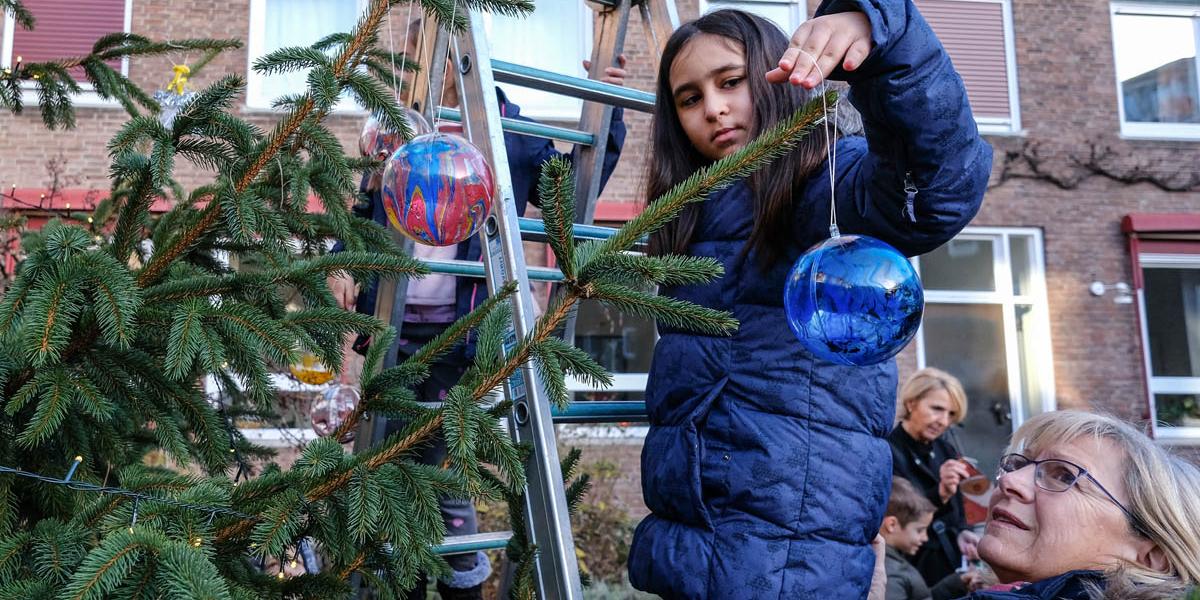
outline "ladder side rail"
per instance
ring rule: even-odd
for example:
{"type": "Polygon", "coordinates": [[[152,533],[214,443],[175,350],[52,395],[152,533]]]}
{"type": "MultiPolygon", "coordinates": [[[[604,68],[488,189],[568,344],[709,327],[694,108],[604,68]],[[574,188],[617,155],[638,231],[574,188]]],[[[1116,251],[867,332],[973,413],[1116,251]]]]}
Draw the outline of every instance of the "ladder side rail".
{"type": "MultiPolygon", "coordinates": [[[[453,46],[462,97],[477,100],[462,102],[467,137],[492,160],[498,200],[484,226],[484,261],[488,276],[489,290],[493,292],[507,281],[518,281],[518,289],[513,295],[513,329],[508,338],[513,345],[534,326],[533,302],[520,235],[490,58],[481,15],[472,11],[467,31],[455,38],[453,46]]],[[[505,392],[513,403],[513,417],[509,423],[517,443],[530,442],[533,448],[527,467],[527,483],[525,512],[531,540],[538,548],[536,574],[539,597],[572,600],[583,597],[549,401],[535,370],[526,365],[505,384],[505,392]]]]}
{"type": "MultiPolygon", "coordinates": [[[[585,102],[581,114],[580,129],[595,132],[596,143],[590,147],[576,146],[572,152],[572,164],[575,172],[574,223],[590,225],[593,221],[599,193],[611,125],[613,107],[599,102],[585,102]]],[[[590,78],[599,79],[607,67],[615,64],[624,47],[625,38],[631,7],[631,0],[620,0],[615,7],[602,8],[598,15],[599,21],[597,42],[594,48],[591,61],[590,78]]],[[[578,304],[568,315],[562,334],[565,342],[573,346],[578,312],[578,304]]]]}
{"type": "MultiPolygon", "coordinates": [[[[411,90],[401,96],[401,101],[410,106],[415,105],[420,107],[428,122],[432,123],[432,103],[427,101],[431,90],[439,92],[434,97],[438,97],[445,77],[446,58],[451,38],[433,19],[426,18],[423,23],[424,37],[418,60],[421,66],[411,90]]],[[[377,279],[375,317],[395,328],[396,334],[382,360],[381,369],[396,367],[406,305],[408,278],[377,279]]],[[[354,454],[364,452],[377,445],[385,438],[387,419],[367,413],[358,426],[353,448],[354,454]]],[[[397,242],[405,254],[412,256],[416,244],[394,228],[389,228],[393,241],[397,242]]],[[[368,597],[368,588],[362,586],[361,576],[355,572],[350,579],[350,585],[359,599],[368,597]]],[[[378,342],[378,337],[371,342],[378,342]]]]}
{"type": "Polygon", "coordinates": [[[653,71],[657,76],[660,66],[659,61],[668,39],[680,23],[674,0],[640,0],[639,9],[642,15],[644,28],[647,38],[647,43],[653,63],[653,71]]]}
{"type": "MultiPolygon", "coordinates": [[[[601,177],[607,149],[613,109],[611,105],[598,102],[585,102],[582,109],[579,129],[594,133],[595,143],[590,146],[576,146],[572,152],[572,164],[575,171],[575,223],[591,224],[594,218],[596,199],[599,194],[601,177]]],[[[623,49],[630,11],[630,0],[622,0],[617,7],[601,11],[598,40],[593,51],[589,78],[598,80],[603,76],[605,69],[615,64],[623,49]]]]}

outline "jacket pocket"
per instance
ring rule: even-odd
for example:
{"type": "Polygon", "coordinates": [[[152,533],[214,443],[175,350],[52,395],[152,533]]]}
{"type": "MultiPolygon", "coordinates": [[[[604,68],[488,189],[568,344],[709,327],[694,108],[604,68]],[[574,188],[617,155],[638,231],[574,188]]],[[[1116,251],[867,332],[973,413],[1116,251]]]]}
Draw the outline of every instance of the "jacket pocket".
{"type": "Polygon", "coordinates": [[[723,379],[704,395],[702,399],[679,424],[651,426],[646,438],[642,454],[642,476],[643,494],[648,508],[659,517],[691,525],[712,529],[712,522],[702,493],[701,466],[703,462],[703,440],[700,433],[714,401],[720,394],[725,384],[723,379]]]}

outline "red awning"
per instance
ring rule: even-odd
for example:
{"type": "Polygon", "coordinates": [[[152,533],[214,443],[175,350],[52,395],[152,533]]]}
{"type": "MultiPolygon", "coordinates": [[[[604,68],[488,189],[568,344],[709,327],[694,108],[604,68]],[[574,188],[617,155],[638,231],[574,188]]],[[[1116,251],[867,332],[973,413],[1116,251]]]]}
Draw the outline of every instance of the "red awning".
{"type": "Polygon", "coordinates": [[[1132,213],[1125,216],[1122,220],[1122,229],[1123,233],[1154,234],[1167,234],[1174,233],[1200,235],[1200,213],[1132,213]]]}

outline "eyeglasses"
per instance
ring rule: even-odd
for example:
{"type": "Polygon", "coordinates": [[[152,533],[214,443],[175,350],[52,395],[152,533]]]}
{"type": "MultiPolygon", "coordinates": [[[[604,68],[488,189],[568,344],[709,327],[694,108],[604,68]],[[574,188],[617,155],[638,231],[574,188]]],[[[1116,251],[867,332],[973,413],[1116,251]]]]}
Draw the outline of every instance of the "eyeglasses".
{"type": "Polygon", "coordinates": [[[1076,485],[1081,478],[1086,478],[1096,485],[1101,492],[1126,515],[1134,531],[1145,538],[1146,534],[1140,522],[1129,509],[1115,498],[1099,481],[1084,468],[1067,460],[1057,459],[1034,460],[1017,453],[1011,453],[1002,457],[999,464],[1001,473],[1010,473],[1023,469],[1031,464],[1035,466],[1034,479],[1036,485],[1043,490],[1056,493],[1066,492],[1076,485]]]}

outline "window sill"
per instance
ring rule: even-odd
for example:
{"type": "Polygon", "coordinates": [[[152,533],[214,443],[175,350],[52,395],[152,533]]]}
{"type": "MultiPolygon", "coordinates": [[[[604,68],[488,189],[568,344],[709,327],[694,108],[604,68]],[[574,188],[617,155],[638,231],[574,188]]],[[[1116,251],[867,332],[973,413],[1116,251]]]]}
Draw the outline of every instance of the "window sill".
{"type": "Polygon", "coordinates": [[[1132,123],[1122,122],[1120,134],[1121,139],[1148,141],[1200,141],[1200,125],[1195,124],[1141,123],[1132,123]]]}
{"type": "Polygon", "coordinates": [[[1156,441],[1164,445],[1177,446],[1200,446],[1200,427],[1164,426],[1158,426],[1156,429],[1156,441]]]}
{"type": "MultiPolygon", "coordinates": [[[[83,85],[83,91],[70,97],[74,108],[92,108],[115,109],[123,110],[122,105],[115,100],[102,98],[88,85],[83,85]]],[[[39,109],[39,97],[34,87],[27,87],[22,90],[22,104],[27,109],[39,109]]]]}
{"type": "Polygon", "coordinates": [[[980,135],[998,137],[1027,137],[1028,133],[1025,129],[1014,129],[1010,126],[1006,125],[996,125],[977,123],[977,125],[980,135]]]}
{"type": "Polygon", "coordinates": [[[311,428],[289,428],[285,429],[275,428],[239,428],[240,433],[245,437],[247,441],[253,444],[269,448],[292,448],[302,443],[306,444],[317,439],[316,433],[311,428]]]}
{"type": "MultiPolygon", "coordinates": [[[[269,448],[289,448],[318,439],[316,433],[310,428],[291,428],[251,427],[249,428],[238,428],[249,442],[269,448]]],[[[318,393],[335,384],[336,380],[324,385],[313,385],[302,383],[282,373],[273,373],[269,375],[275,389],[280,392],[305,392],[318,393]]],[[[210,401],[218,402],[222,395],[215,377],[210,375],[205,377],[204,388],[210,401]]]]}
{"type": "MultiPolygon", "coordinates": [[[[270,106],[252,105],[248,103],[242,106],[242,113],[246,115],[277,115],[284,114],[286,111],[282,109],[271,108],[270,106]]],[[[342,116],[357,116],[366,117],[369,112],[356,105],[351,104],[347,106],[337,105],[331,112],[331,114],[342,116]]]]}

